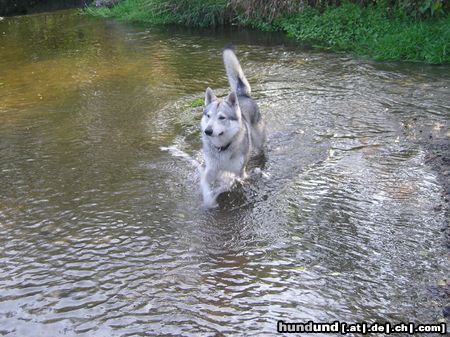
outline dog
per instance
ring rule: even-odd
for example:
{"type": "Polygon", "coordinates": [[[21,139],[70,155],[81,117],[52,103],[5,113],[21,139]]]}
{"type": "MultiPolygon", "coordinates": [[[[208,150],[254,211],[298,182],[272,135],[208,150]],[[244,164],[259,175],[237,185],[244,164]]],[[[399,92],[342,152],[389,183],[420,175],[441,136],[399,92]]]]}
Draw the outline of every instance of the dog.
{"type": "Polygon", "coordinates": [[[251,88],[244,74],[234,51],[234,47],[230,44],[223,49],[223,60],[231,91],[227,97],[222,99],[216,97],[211,87],[206,88],[203,115],[201,119],[201,129],[203,153],[205,165],[200,180],[204,204],[208,207],[217,206],[216,197],[225,191],[229,188],[220,185],[230,177],[244,180],[247,176],[246,169],[247,163],[252,156],[262,154],[266,136],[264,123],[257,104],[251,97],[251,88]]]}

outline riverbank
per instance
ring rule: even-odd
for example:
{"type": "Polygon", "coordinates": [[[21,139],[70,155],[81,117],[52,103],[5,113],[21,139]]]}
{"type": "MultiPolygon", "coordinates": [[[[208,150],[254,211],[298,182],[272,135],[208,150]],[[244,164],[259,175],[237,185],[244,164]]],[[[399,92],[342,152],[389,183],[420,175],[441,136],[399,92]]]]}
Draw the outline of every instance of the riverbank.
{"type": "Polygon", "coordinates": [[[398,61],[421,62],[429,64],[443,64],[450,63],[450,15],[442,11],[439,17],[414,18],[399,10],[394,10],[382,5],[362,7],[351,3],[345,3],[338,7],[328,7],[323,10],[306,6],[300,10],[277,9],[249,14],[249,10],[239,6],[240,1],[219,0],[197,1],[141,0],[125,0],[111,8],[88,8],[85,13],[95,16],[114,18],[122,21],[147,23],[152,25],[175,24],[190,26],[207,27],[230,24],[248,26],[268,31],[280,31],[302,43],[307,43],[316,47],[338,51],[350,52],[359,57],[366,57],[381,61],[398,61]],[[281,12],[277,15],[273,14],[276,10],[281,12]]]}

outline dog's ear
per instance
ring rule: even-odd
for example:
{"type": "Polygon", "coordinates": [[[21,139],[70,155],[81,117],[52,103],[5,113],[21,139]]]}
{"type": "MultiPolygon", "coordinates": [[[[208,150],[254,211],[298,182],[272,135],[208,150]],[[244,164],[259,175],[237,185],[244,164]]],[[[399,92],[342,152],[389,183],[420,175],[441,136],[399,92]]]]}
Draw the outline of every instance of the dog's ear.
{"type": "Polygon", "coordinates": [[[217,100],[217,98],[214,93],[212,89],[208,87],[206,90],[205,95],[205,106],[207,106],[212,102],[216,100],[217,100]]]}
{"type": "Polygon", "coordinates": [[[238,103],[238,99],[236,94],[235,92],[231,92],[226,99],[226,101],[231,107],[233,112],[234,112],[236,121],[241,119],[241,111],[238,103]]]}
{"type": "Polygon", "coordinates": [[[227,100],[227,101],[230,105],[230,106],[234,108],[238,104],[238,100],[235,92],[231,92],[228,96],[226,100],[227,100]]]}

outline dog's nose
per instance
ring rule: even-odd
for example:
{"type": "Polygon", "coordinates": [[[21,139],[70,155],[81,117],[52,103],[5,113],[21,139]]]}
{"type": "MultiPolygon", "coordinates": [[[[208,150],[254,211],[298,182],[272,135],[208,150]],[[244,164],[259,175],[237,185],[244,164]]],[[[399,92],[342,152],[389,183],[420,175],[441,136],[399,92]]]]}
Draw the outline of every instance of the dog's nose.
{"type": "Polygon", "coordinates": [[[206,128],[208,129],[204,129],[206,130],[204,131],[206,135],[210,136],[214,133],[213,132],[212,128],[206,128]]]}

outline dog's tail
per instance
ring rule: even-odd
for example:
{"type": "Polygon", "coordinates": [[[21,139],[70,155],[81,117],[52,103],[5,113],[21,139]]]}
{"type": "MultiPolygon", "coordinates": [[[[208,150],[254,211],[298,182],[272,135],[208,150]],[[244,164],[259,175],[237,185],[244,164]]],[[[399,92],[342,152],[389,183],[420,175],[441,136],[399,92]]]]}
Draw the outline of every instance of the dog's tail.
{"type": "Polygon", "coordinates": [[[251,92],[251,88],[243,72],[239,62],[234,52],[234,48],[231,44],[227,44],[223,51],[223,58],[226,71],[230,86],[232,91],[236,92],[237,95],[250,96],[251,92]]]}

